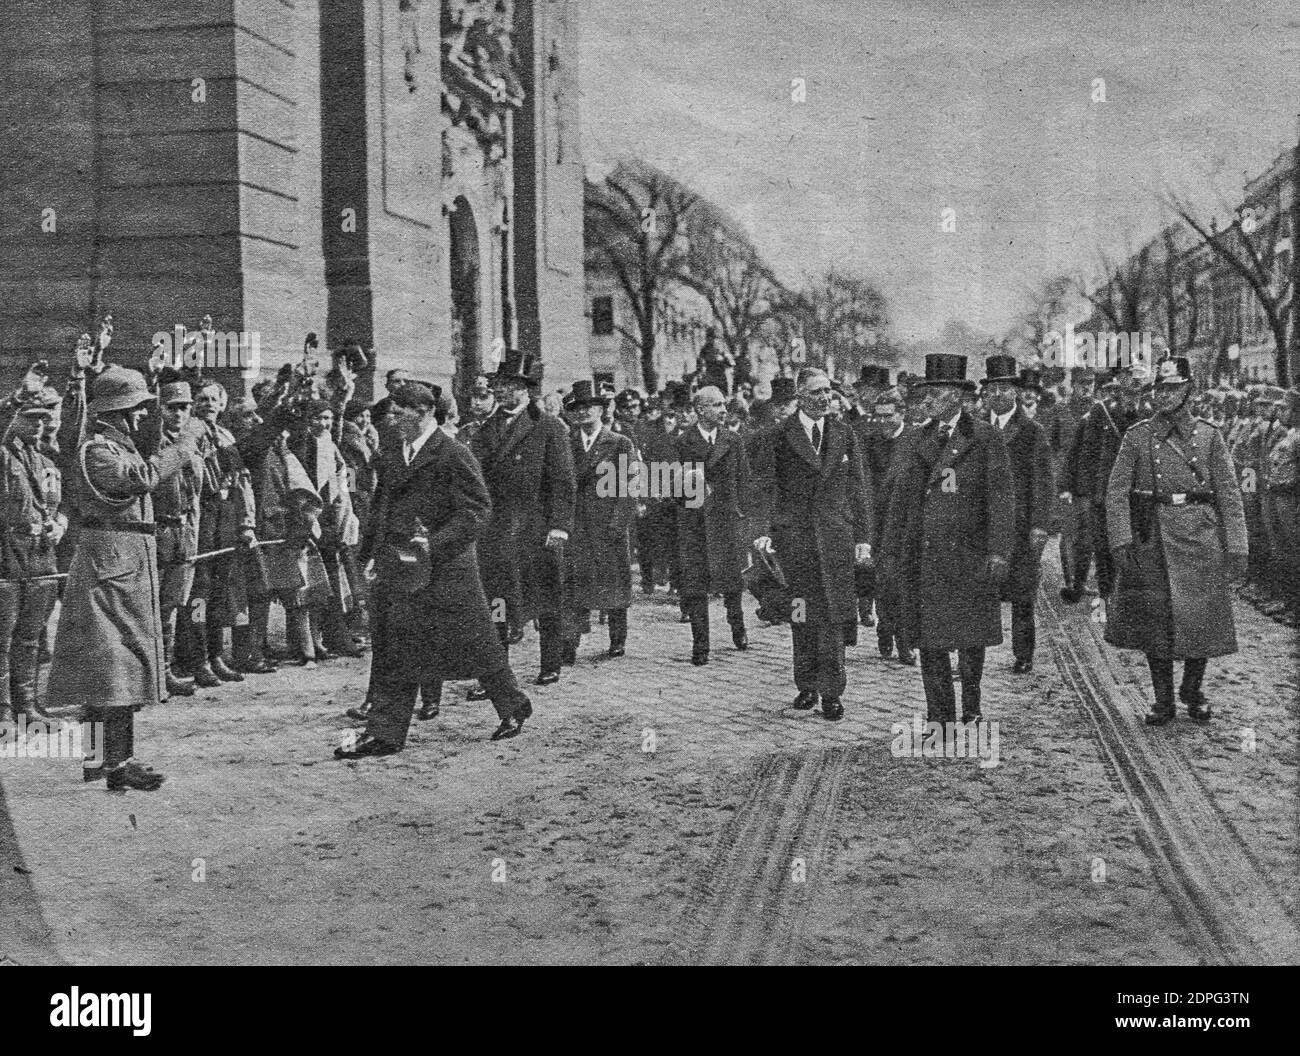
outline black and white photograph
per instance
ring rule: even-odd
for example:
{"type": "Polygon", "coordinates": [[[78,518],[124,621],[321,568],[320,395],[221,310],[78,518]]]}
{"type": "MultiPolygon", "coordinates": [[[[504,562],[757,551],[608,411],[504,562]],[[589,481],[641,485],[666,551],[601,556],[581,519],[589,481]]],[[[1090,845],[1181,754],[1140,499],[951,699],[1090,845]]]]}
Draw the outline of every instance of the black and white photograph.
{"type": "Polygon", "coordinates": [[[146,1034],[165,1000],[145,976],[77,977],[95,966],[889,966],[1137,968],[1089,1011],[1115,1036],[1164,1029],[1249,1035],[1251,986],[1231,971],[1300,963],[1300,6],[1278,0],[2,0],[0,41],[0,965],[53,968],[23,1016],[41,1027],[146,1034]]]}

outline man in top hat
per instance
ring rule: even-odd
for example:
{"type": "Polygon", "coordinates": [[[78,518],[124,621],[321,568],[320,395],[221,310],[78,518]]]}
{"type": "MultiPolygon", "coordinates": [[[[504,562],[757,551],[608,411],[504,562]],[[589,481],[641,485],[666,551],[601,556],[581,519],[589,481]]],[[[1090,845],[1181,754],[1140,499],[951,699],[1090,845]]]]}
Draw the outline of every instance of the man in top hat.
{"type": "Polygon", "coordinates": [[[488,521],[492,500],[472,452],[439,429],[434,386],[409,380],[391,393],[401,446],[383,454],[382,482],[373,517],[377,579],[372,614],[377,623],[371,675],[371,703],[364,736],[335,750],[335,758],[350,759],[393,754],[404,748],[417,695],[426,693],[425,708],[437,708],[427,697],[440,693],[442,679],[477,678],[501,720],[491,740],[515,738],[532,712],[531,701],[520,689],[508,663],[505,644],[494,626],[478,570],[476,541],[488,521]]]}
{"type": "MultiPolygon", "coordinates": [[[[177,612],[187,612],[194,575],[193,557],[198,553],[201,501],[205,477],[203,456],[194,450],[178,472],[160,485],[153,495],[160,588],[159,602],[163,636],[165,688],[169,695],[189,696],[195,693],[194,681],[173,672],[177,612]]],[[[159,390],[160,418],[158,445],[160,451],[182,442],[186,434],[186,425],[191,420],[192,396],[189,382],[173,381],[161,385],[159,390]]]]}
{"type": "Polygon", "coordinates": [[[130,788],[151,791],[161,786],[164,776],[134,759],[134,709],[161,701],[165,687],[152,493],[191,462],[204,431],[198,423],[187,423],[178,442],[146,459],[135,446],[153,398],[140,372],[110,365],[90,383],[90,432],[78,451],[76,491],[82,526],[65,588],[48,684],[49,699],[83,709],[83,721],[103,723],[103,750],[101,763],[84,767],[86,781],[105,777],[110,791],[130,788]]]}
{"type": "Polygon", "coordinates": [[[698,667],[708,662],[710,651],[709,596],[721,593],[734,646],[740,651],[749,648],[741,599],[748,542],[741,535],[750,507],[749,465],[743,440],[726,428],[727,404],[720,389],[707,385],[694,394],[697,423],[677,437],[673,461],[695,477],[691,494],[676,497],[677,541],[681,571],[681,594],[692,629],[692,662],[698,667]]]}
{"type": "Polygon", "coordinates": [[[929,419],[910,448],[891,497],[882,560],[887,576],[898,576],[904,609],[902,620],[907,640],[918,646],[929,721],[948,724],[956,719],[950,652],[957,649],[962,689],[962,722],[976,721],[981,715],[981,683],[986,647],[1002,643],[1000,592],[1007,578],[1014,541],[1015,503],[1011,470],[1002,434],[996,426],[968,414],[963,403],[975,384],[966,380],[966,356],[939,352],[927,356],[925,378],[916,383],[926,389],[925,408],[929,419]]]}
{"type": "MultiPolygon", "coordinates": [[[[1132,371],[1101,371],[1097,375],[1101,395],[1079,427],[1067,464],[1068,494],[1062,493],[1061,501],[1085,506],[1091,541],[1091,556],[1095,558],[1098,592],[1102,598],[1108,597],[1115,585],[1106,525],[1107,508],[1106,495],[1107,483],[1124,434],[1137,417],[1141,381],[1132,371]]],[[[1060,592],[1061,598],[1072,605],[1083,597],[1088,571],[1088,557],[1076,549],[1072,580],[1060,592]]]]}
{"type": "Polygon", "coordinates": [[[989,422],[1001,433],[1009,459],[1015,503],[1014,538],[1008,577],[1002,591],[1002,600],[1012,603],[1012,625],[1013,673],[1026,674],[1032,670],[1036,640],[1034,607],[1038,589],[1042,553],[1047,540],[1054,508],[1049,446],[1043,428],[1026,413],[1019,400],[1033,391],[1035,379],[1025,371],[1017,372],[1014,356],[996,355],[986,358],[986,376],[983,381],[983,399],[989,413],[989,422]]]}
{"type": "Polygon", "coordinates": [[[581,379],[575,382],[565,401],[576,423],[570,438],[576,493],[573,514],[573,529],[564,552],[566,569],[566,599],[571,611],[565,639],[563,661],[571,666],[576,660],[576,649],[582,633],[590,628],[590,612],[595,609],[607,614],[609,634],[608,655],[613,659],[625,655],[628,609],[631,603],[631,531],[636,518],[637,496],[619,493],[618,483],[632,473],[638,456],[631,438],[602,424],[602,416],[609,401],[607,396],[594,390],[592,381],[581,379]],[[620,461],[628,468],[620,473],[620,461]]]}
{"type": "Polygon", "coordinates": [[[1154,686],[1155,706],[1145,722],[1161,726],[1174,718],[1173,661],[1184,661],[1179,696],[1194,721],[1209,722],[1213,713],[1201,689],[1208,658],[1237,651],[1229,582],[1245,573],[1248,548],[1242,501],[1232,461],[1219,430],[1191,416],[1186,407],[1192,386],[1188,359],[1176,356],[1160,361],[1154,380],[1155,416],[1130,426],[1123,439],[1107,488],[1107,526],[1117,574],[1117,586],[1107,612],[1105,639],[1115,646],[1145,652],[1154,686]]]}
{"type": "Polygon", "coordinates": [[[3,501],[0,510],[0,722],[11,712],[33,718],[41,711],[37,697],[40,639],[57,597],[59,582],[51,577],[57,573],[56,548],[69,524],[63,506],[62,476],[55,462],[40,450],[40,441],[61,402],[57,391],[28,374],[34,383],[21,387],[15,395],[16,411],[0,446],[0,478],[3,482],[3,501]]]}
{"type": "MultiPolygon", "coordinates": [[[[544,413],[530,397],[541,385],[541,363],[533,357],[509,349],[491,380],[497,405],[472,441],[471,449],[479,462],[491,496],[491,517],[481,541],[479,563],[487,596],[498,614],[503,602],[507,619],[497,625],[503,644],[508,642],[511,624],[520,627],[536,616],[539,623],[541,651],[538,686],[558,683],[563,657],[562,615],[564,607],[564,573],[563,548],[572,530],[575,487],[570,439],[563,421],[544,413]]],[[[470,695],[481,700],[485,694],[482,686],[470,695]]]]}
{"type": "Polygon", "coordinates": [[[797,397],[794,378],[779,376],[770,380],[770,398],[764,401],[756,401],[751,408],[751,430],[755,433],[769,426],[782,422],[793,413],[797,405],[797,397]]]}
{"type": "Polygon", "coordinates": [[[799,412],[754,436],[753,472],[756,490],[771,497],[767,516],[771,532],[755,539],[754,546],[777,555],[793,602],[791,620],[795,682],[798,692],[792,706],[799,710],[809,710],[821,702],[823,717],[834,722],[843,717],[845,631],[857,618],[853,567],[871,561],[872,522],[870,488],[864,477],[857,437],[848,425],[828,418],[832,384],[823,370],[803,367],[796,378],[799,412]]]}
{"type": "MultiPolygon", "coordinates": [[[[672,591],[680,588],[680,569],[676,538],[676,507],[672,496],[646,496],[638,510],[637,549],[641,588],[644,594],[652,594],[657,583],[667,583],[672,591]]],[[[679,407],[675,399],[676,392],[666,388],[657,417],[652,420],[643,420],[634,438],[640,457],[647,467],[670,464],[675,459],[675,443],[679,422],[679,407]]]]}

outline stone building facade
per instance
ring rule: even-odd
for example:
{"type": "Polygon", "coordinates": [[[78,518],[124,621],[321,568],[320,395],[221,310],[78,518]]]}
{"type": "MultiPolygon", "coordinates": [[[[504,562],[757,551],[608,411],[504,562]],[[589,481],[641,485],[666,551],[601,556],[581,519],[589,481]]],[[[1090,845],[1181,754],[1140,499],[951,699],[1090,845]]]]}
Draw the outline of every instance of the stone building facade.
{"type": "Polygon", "coordinates": [[[0,9],[0,157],[0,371],[11,380],[36,357],[62,358],[106,310],[115,318],[114,359],[144,364],[153,334],[211,314],[216,331],[257,333],[264,372],[297,357],[310,330],[331,350],[353,340],[370,350],[377,375],[396,366],[445,385],[491,365],[507,345],[543,355],[549,387],[588,375],[582,242],[582,164],[578,133],[578,0],[16,0],[0,9]]]}

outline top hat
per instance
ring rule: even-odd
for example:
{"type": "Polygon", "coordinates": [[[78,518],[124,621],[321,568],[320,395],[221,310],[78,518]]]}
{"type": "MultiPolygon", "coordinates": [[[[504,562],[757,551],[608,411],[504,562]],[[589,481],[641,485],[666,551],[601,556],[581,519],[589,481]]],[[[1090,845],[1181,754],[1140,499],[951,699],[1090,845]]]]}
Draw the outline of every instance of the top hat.
{"type": "Polygon", "coordinates": [[[930,353],[925,356],[925,375],[923,379],[915,379],[913,384],[921,386],[929,386],[946,385],[959,387],[968,392],[973,392],[976,387],[974,382],[966,380],[967,357],[961,354],[947,353],[930,353]]]}
{"type": "Polygon", "coordinates": [[[1021,369],[1019,373],[1019,384],[1021,388],[1041,394],[1044,390],[1043,371],[1039,367],[1030,366],[1021,369]]]}
{"type": "Polygon", "coordinates": [[[887,367],[871,364],[861,366],[859,379],[854,384],[855,390],[867,387],[887,388],[890,384],[889,371],[887,367]]]}
{"type": "Polygon", "coordinates": [[[770,403],[786,403],[796,398],[796,387],[794,379],[783,376],[772,378],[770,383],[771,391],[770,403]]]}
{"type": "Polygon", "coordinates": [[[1189,359],[1185,357],[1176,357],[1170,356],[1158,362],[1154,385],[1159,386],[1181,384],[1191,382],[1192,378],[1189,359]]]}
{"type": "Polygon", "coordinates": [[[497,369],[491,376],[495,380],[509,380],[522,382],[530,386],[539,386],[542,381],[543,365],[539,356],[529,353],[524,353],[514,349],[507,349],[497,369]]]}
{"type": "Polygon", "coordinates": [[[160,405],[167,406],[180,404],[189,405],[193,403],[190,384],[184,381],[173,381],[160,386],[159,395],[160,405]]]}
{"type": "Polygon", "coordinates": [[[985,358],[985,377],[981,383],[985,385],[996,383],[1020,384],[1020,377],[1018,369],[1018,364],[1014,356],[1003,354],[996,354],[985,358]]]}
{"type": "Polygon", "coordinates": [[[571,391],[564,397],[564,403],[570,407],[586,406],[594,404],[603,406],[609,398],[602,393],[595,391],[594,382],[588,379],[580,379],[572,383],[571,391]]]}
{"type": "Polygon", "coordinates": [[[91,410],[95,414],[130,409],[154,399],[143,376],[139,371],[110,364],[91,384],[91,410]]]}

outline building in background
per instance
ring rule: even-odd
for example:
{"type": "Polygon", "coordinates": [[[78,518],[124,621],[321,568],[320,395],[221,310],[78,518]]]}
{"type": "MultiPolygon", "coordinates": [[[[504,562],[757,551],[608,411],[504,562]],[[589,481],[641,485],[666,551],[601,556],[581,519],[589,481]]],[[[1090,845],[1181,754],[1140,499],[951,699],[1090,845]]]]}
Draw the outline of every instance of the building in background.
{"type": "Polygon", "coordinates": [[[5,174],[0,199],[0,370],[13,379],[36,357],[62,358],[105,310],[115,317],[114,357],[143,365],[154,333],[211,314],[217,331],[257,333],[264,367],[271,369],[300,354],[305,333],[318,330],[331,350],[353,341],[372,351],[377,373],[398,366],[433,381],[462,383],[510,346],[543,355],[549,387],[589,375],[583,306],[582,171],[578,131],[578,0],[183,0],[59,0],[6,3],[0,13],[0,96],[5,174]]]}

